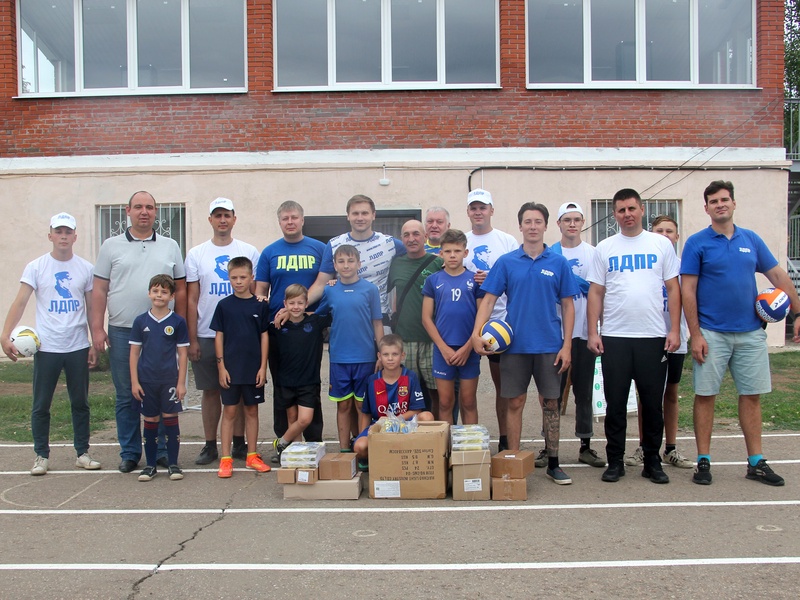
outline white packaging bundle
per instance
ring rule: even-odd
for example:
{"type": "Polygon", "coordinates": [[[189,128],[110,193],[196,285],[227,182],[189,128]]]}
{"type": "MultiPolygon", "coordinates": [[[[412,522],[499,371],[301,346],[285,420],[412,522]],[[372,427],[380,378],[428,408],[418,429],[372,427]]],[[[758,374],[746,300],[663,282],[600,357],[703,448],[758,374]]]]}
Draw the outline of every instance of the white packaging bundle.
{"type": "Polygon", "coordinates": [[[325,454],[325,444],[321,442],[292,442],[281,454],[281,467],[286,468],[317,468],[320,460],[325,454]]]}
{"type": "Polygon", "coordinates": [[[485,450],[489,450],[489,433],[487,428],[481,425],[453,425],[451,428],[451,450],[456,451],[485,450]]]}

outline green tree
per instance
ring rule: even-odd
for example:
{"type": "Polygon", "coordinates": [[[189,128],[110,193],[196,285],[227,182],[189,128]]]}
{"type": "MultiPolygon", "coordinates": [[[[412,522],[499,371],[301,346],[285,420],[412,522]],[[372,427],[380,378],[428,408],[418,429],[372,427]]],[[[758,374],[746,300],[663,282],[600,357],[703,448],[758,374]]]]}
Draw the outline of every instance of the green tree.
{"type": "Polygon", "coordinates": [[[785,0],[785,93],[787,98],[800,98],[800,0],[785,0]]]}

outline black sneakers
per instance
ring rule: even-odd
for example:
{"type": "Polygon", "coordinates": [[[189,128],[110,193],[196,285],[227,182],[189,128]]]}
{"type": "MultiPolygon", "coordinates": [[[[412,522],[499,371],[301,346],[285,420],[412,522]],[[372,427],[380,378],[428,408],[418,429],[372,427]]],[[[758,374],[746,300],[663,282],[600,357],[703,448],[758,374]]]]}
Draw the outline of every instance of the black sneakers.
{"type": "MultiPolygon", "coordinates": [[[[768,465],[765,459],[761,458],[755,467],[748,465],[747,469],[746,478],[752,480],[756,480],[768,485],[775,486],[783,486],[785,483],[784,479],[775,473],[768,465]]],[[[710,473],[709,475],[709,484],[710,482],[710,473]]]]}
{"type": "Polygon", "coordinates": [[[601,477],[602,481],[609,482],[618,482],[620,478],[625,475],[625,470],[624,466],[622,462],[610,462],[607,468],[601,477]]]}
{"type": "MultiPolygon", "coordinates": [[[[694,483],[702,485],[710,485],[712,482],[712,476],[710,471],[711,467],[710,461],[706,458],[702,458],[698,460],[692,480],[694,483]]],[[[748,469],[748,478],[750,477],[749,468],[748,469]]]]}
{"type": "Polygon", "coordinates": [[[235,443],[232,448],[231,457],[234,459],[246,460],[248,451],[247,453],[248,448],[246,443],[237,445],[235,443]]]}
{"type": "Polygon", "coordinates": [[[669,483],[669,478],[659,463],[655,463],[653,464],[644,466],[642,472],[642,477],[650,479],[654,483],[661,484],[665,484],[669,483]]]}
{"type": "Polygon", "coordinates": [[[155,478],[157,474],[157,470],[155,466],[146,466],[141,472],[138,477],[138,481],[144,482],[148,482],[155,478]]]}
{"type": "Polygon", "coordinates": [[[207,444],[202,449],[195,460],[195,464],[200,465],[206,465],[212,463],[218,459],[218,452],[217,448],[216,443],[212,446],[207,444]]]}

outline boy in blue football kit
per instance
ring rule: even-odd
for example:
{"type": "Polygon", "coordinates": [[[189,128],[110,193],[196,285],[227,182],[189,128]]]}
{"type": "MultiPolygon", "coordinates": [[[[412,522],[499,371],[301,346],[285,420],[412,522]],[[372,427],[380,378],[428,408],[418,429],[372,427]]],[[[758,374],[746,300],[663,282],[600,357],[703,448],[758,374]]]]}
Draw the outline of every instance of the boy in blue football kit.
{"type": "Polygon", "coordinates": [[[318,311],[319,315],[331,312],[333,317],[329,341],[330,367],[330,400],[337,403],[337,425],[341,451],[351,452],[351,438],[358,434],[358,415],[365,392],[367,378],[375,372],[375,343],[380,341],[384,334],[379,290],[375,285],[359,277],[358,272],[361,267],[359,251],[353,246],[345,244],[338,247],[334,254],[334,266],[339,278],[335,285],[326,287],[318,311]]]}
{"type": "Polygon", "coordinates": [[[233,430],[237,404],[243,403],[247,449],[246,467],[261,472],[270,471],[270,467],[264,463],[257,451],[259,421],[258,408],[264,401],[264,388],[266,381],[268,342],[269,309],[267,304],[259,301],[251,291],[254,279],[252,261],[245,257],[233,257],[228,264],[228,277],[234,293],[221,300],[217,305],[210,327],[216,332],[215,347],[223,407],[221,430],[221,455],[218,476],[222,478],[231,478],[233,470],[233,459],[231,455],[233,430]]]}
{"type": "Polygon", "coordinates": [[[360,432],[354,443],[354,448],[361,466],[368,459],[368,431],[370,426],[389,414],[400,416],[407,421],[416,416],[418,421],[434,421],[433,414],[425,410],[425,402],[417,374],[402,365],[405,356],[402,338],[394,333],[383,337],[378,344],[379,349],[378,356],[383,368],[367,379],[366,392],[359,417],[360,432]]]}
{"type": "Polygon", "coordinates": [[[189,340],[186,321],[169,308],[169,303],[173,300],[176,286],[172,277],[160,274],[150,278],[148,294],[152,305],[149,311],[136,317],[133,323],[130,338],[130,363],[132,402],[133,408],[142,414],[144,421],[144,447],[146,466],[138,477],[138,481],[150,481],[157,475],[158,424],[163,415],[168,457],[168,471],[170,480],[180,480],[184,476],[178,465],[180,434],[178,415],[182,410],[182,401],[186,393],[186,382],[189,340]]]}
{"type": "Polygon", "coordinates": [[[277,458],[292,441],[300,439],[307,427],[311,424],[320,395],[321,382],[320,374],[323,346],[323,331],[331,322],[331,317],[305,313],[308,307],[308,290],[304,285],[292,284],[285,288],[284,303],[290,319],[272,333],[276,343],[272,347],[271,360],[273,367],[274,400],[277,410],[286,412],[289,425],[285,433],[272,443],[277,458]]]}
{"type": "Polygon", "coordinates": [[[455,401],[455,377],[460,379],[460,399],[463,424],[478,424],[477,397],[477,388],[480,371],[480,355],[475,352],[472,346],[471,336],[479,300],[485,294],[475,282],[473,273],[464,267],[463,262],[468,253],[466,235],[459,230],[449,229],[443,234],[440,244],[440,256],[444,262],[444,269],[429,276],[423,287],[422,322],[434,343],[433,356],[433,371],[439,393],[439,413],[442,419],[453,425],[452,407],[455,401]]]}

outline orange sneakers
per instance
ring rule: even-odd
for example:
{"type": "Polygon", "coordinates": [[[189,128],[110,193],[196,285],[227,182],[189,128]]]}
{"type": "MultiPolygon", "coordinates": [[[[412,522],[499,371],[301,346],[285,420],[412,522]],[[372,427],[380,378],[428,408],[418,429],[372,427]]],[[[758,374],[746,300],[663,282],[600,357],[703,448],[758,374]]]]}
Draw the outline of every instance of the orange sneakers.
{"type": "Polygon", "coordinates": [[[218,477],[223,478],[229,478],[232,476],[233,468],[233,459],[230,457],[224,457],[220,459],[220,464],[218,472],[218,477]]]}
{"type": "Polygon", "coordinates": [[[247,468],[255,470],[262,473],[271,471],[271,467],[264,463],[260,455],[257,452],[247,453],[246,466],[247,468]]]}

